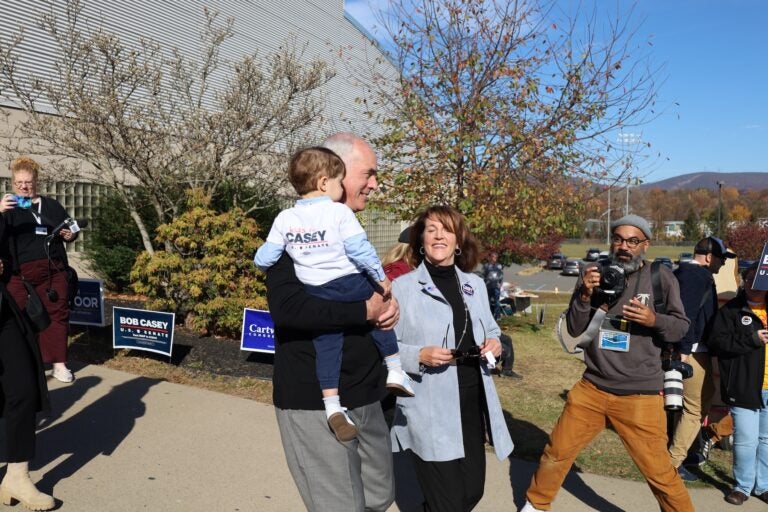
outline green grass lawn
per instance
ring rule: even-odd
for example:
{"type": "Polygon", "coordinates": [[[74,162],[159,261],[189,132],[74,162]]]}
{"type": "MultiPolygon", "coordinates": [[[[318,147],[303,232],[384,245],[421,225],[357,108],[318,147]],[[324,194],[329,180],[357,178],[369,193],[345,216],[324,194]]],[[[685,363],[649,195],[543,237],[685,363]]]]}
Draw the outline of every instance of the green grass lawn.
{"type": "MultiPolygon", "coordinates": [[[[560,294],[540,294],[539,305],[545,305],[544,323],[539,325],[537,315],[506,317],[501,320],[502,329],[513,337],[515,352],[515,371],[524,376],[522,380],[499,378],[495,379],[498,391],[511,433],[516,446],[513,455],[527,460],[538,460],[550,433],[562,410],[567,392],[580,377],[585,365],[578,357],[564,353],[555,337],[555,322],[566,306],[567,296],[560,294]]],[[[577,469],[587,472],[642,481],[642,476],[628,455],[617,435],[611,429],[605,429],[578,457],[575,464],[577,469]]],[[[731,453],[713,449],[709,463],[702,467],[704,475],[701,482],[691,484],[695,486],[712,485],[725,489],[731,485],[731,453]]]]}

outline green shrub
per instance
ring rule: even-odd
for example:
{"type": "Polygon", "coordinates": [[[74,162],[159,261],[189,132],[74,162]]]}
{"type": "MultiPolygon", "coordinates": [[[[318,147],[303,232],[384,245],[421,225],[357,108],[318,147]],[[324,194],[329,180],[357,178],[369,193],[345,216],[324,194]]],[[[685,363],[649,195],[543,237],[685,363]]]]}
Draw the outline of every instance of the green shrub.
{"type": "MultiPolygon", "coordinates": [[[[86,254],[93,264],[95,269],[104,280],[107,288],[121,292],[130,284],[130,273],[137,256],[142,252],[144,248],[138,229],[122,201],[114,192],[110,192],[100,200],[94,214],[85,247],[86,254]]],[[[153,231],[157,223],[156,216],[151,208],[147,206],[138,209],[148,228],[153,231]]],[[[135,195],[138,201],[142,201],[143,194],[137,190],[135,195]]]]}
{"type": "Polygon", "coordinates": [[[244,307],[266,308],[264,277],[252,261],[255,251],[262,242],[258,235],[258,224],[238,208],[218,214],[211,209],[209,200],[199,191],[190,191],[187,211],[170,223],[159,226],[157,230],[157,240],[161,246],[168,242],[173,248],[172,252],[157,251],[153,257],[146,253],[139,255],[131,273],[132,286],[135,291],[148,297],[147,308],[177,313],[177,320],[204,333],[234,337],[239,336],[244,307]]]}

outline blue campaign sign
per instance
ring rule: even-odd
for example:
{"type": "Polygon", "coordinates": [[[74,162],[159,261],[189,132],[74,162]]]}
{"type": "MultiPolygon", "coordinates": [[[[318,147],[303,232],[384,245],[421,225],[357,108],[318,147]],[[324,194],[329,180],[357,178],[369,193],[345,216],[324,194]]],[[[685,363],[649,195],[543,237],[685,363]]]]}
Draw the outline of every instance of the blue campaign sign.
{"type": "Polygon", "coordinates": [[[759,265],[752,286],[753,289],[758,290],[768,290],[768,242],[764,246],[762,253],[759,260],[759,265]]]}
{"type": "Polygon", "coordinates": [[[241,350],[260,352],[275,353],[275,339],[274,324],[268,311],[244,308],[243,321],[241,339],[241,350]]]}
{"type": "Polygon", "coordinates": [[[125,348],[159,353],[170,357],[172,352],[173,334],[175,314],[162,312],[114,307],[113,312],[113,348],[125,348]]]}
{"type": "Polygon", "coordinates": [[[74,299],[70,312],[69,324],[84,325],[105,326],[104,300],[103,295],[103,281],[95,279],[78,279],[78,292],[74,299]]]}

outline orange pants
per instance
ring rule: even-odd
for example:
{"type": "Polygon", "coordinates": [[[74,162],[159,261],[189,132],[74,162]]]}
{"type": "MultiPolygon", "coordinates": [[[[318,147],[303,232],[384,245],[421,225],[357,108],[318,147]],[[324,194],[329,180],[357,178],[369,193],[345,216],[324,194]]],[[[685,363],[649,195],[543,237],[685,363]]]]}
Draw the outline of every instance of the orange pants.
{"type": "Polygon", "coordinates": [[[552,432],[526,495],[529,502],[537,509],[549,510],[554,499],[579,452],[599,433],[604,429],[608,420],[621,439],[631,457],[647,481],[662,510],[666,512],[692,512],[694,509],[687,490],[670,460],[667,449],[666,419],[661,395],[637,395],[621,396],[602,391],[588,381],[583,379],[576,383],[569,393],[565,407],[552,432]]]}

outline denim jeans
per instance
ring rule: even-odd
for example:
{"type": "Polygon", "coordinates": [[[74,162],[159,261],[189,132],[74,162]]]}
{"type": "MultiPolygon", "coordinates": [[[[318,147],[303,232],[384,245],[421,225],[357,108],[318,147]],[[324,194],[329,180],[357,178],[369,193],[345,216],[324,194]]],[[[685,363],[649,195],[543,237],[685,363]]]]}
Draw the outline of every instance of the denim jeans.
{"type": "Polygon", "coordinates": [[[768,390],[762,389],[762,395],[763,409],[748,409],[736,407],[731,408],[734,426],[733,443],[734,460],[733,467],[733,474],[736,482],[735,489],[749,496],[752,490],[757,496],[768,490],[768,410],[765,406],[768,396],[768,390]]]}

